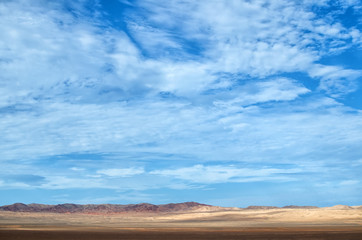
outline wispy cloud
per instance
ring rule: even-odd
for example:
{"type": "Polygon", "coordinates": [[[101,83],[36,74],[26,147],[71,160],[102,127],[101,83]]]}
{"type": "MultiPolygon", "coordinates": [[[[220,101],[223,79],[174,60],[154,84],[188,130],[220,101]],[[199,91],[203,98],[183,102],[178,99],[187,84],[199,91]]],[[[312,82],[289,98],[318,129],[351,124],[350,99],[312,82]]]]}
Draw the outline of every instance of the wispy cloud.
{"type": "Polygon", "coordinates": [[[215,101],[214,105],[218,106],[233,105],[245,106],[259,103],[263,103],[271,101],[283,101],[294,100],[299,96],[310,92],[310,90],[306,88],[302,85],[295,81],[291,79],[283,78],[279,78],[266,81],[257,81],[245,84],[240,86],[236,88],[234,92],[229,92],[227,97],[234,97],[233,99],[227,100],[215,101]]]}
{"type": "Polygon", "coordinates": [[[346,94],[356,91],[359,87],[357,81],[362,75],[362,72],[359,70],[343,69],[342,67],[334,66],[327,66],[315,65],[314,68],[310,69],[309,74],[313,77],[320,78],[320,89],[326,91],[330,95],[334,97],[339,97],[346,94]]]}
{"type": "MultiPolygon", "coordinates": [[[[347,183],[361,180],[352,164],[361,160],[362,128],[362,115],[360,101],[362,68],[357,65],[362,45],[360,1],[285,1],[168,1],[164,0],[124,1],[85,1],[60,2],[15,0],[0,2],[0,142],[1,162],[0,179],[2,188],[17,188],[58,190],[68,188],[88,188],[141,191],[167,189],[177,190],[206,189],[211,184],[273,182],[293,183],[310,182],[307,175],[316,182],[347,183]],[[320,175],[314,174],[310,166],[321,171],[320,175]],[[350,54],[358,60],[349,59],[350,54]]],[[[359,184],[347,184],[351,189],[359,184]]]]}
{"type": "Polygon", "coordinates": [[[301,169],[283,169],[263,168],[259,169],[239,168],[232,166],[222,166],[218,165],[210,166],[199,165],[195,165],[195,166],[176,169],[157,170],[150,172],[151,174],[167,176],[189,181],[197,183],[214,183],[237,182],[243,182],[266,181],[291,181],[295,180],[291,177],[283,176],[283,174],[290,174],[297,173],[301,172],[301,169]]]}
{"type": "Polygon", "coordinates": [[[97,173],[106,175],[112,177],[129,177],[135,175],[141,174],[144,173],[144,169],[140,168],[126,168],[122,169],[106,169],[98,170],[97,173]]]}
{"type": "Polygon", "coordinates": [[[340,181],[340,185],[352,185],[359,184],[359,181],[357,180],[346,180],[341,182],[340,181]]]}

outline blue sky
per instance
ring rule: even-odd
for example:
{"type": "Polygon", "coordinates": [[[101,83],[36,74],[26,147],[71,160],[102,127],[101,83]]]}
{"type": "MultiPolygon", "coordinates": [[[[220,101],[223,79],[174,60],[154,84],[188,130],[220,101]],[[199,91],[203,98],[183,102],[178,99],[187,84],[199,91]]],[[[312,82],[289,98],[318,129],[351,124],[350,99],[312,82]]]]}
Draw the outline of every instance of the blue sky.
{"type": "Polygon", "coordinates": [[[147,202],[158,204],[173,202],[196,201],[214,205],[244,207],[250,205],[305,205],[328,206],[339,204],[362,205],[362,2],[358,0],[315,1],[311,0],[257,0],[253,1],[221,0],[202,1],[180,0],[105,0],[53,1],[1,0],[0,8],[0,205],[18,202],[33,203],[134,203],[147,202]]]}

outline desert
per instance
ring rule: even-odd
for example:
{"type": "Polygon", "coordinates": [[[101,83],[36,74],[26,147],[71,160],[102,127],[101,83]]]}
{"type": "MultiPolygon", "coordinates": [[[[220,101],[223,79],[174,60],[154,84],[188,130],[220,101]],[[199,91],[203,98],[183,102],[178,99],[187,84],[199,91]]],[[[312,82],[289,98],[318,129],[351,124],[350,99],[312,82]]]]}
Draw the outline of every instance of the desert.
{"type": "Polygon", "coordinates": [[[362,207],[338,205],[333,207],[300,207],[296,206],[276,207],[252,206],[245,208],[227,208],[195,203],[182,203],[178,204],[153,205],[149,204],[119,205],[77,205],[73,204],[45,205],[30,205],[20,204],[0,207],[0,239],[86,239],[345,239],[362,239],[362,207]]]}
{"type": "Polygon", "coordinates": [[[0,240],[91,240],[95,239],[220,240],[227,239],[362,240],[362,0],[51,0],[0,0],[0,240]]]}

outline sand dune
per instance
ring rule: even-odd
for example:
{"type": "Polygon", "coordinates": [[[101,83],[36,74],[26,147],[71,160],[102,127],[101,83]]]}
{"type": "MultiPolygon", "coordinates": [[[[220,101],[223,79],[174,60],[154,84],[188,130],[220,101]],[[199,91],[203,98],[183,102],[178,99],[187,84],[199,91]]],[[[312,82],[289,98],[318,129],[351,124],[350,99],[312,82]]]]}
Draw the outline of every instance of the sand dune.
{"type": "Polygon", "coordinates": [[[74,240],[85,239],[106,239],[110,240],[121,239],[143,239],[204,240],[240,239],[249,240],[263,239],[276,240],[288,239],[301,240],[320,240],[324,239],[335,240],[362,240],[362,208],[338,206],[326,208],[248,208],[244,209],[230,208],[216,208],[204,206],[199,208],[186,211],[166,212],[132,212],[91,214],[87,213],[68,213],[0,211],[0,240],[16,239],[37,240],[60,239],[74,240]]]}
{"type": "Polygon", "coordinates": [[[128,212],[109,214],[62,213],[32,212],[20,212],[0,211],[0,226],[20,225],[24,227],[29,226],[80,226],[103,227],[113,228],[132,227],[143,227],[147,228],[158,227],[251,227],[296,226],[351,226],[362,227],[362,209],[358,207],[339,206],[320,208],[278,208],[264,209],[210,208],[206,206],[195,210],[185,211],[153,213],[154,212],[128,212]]]}

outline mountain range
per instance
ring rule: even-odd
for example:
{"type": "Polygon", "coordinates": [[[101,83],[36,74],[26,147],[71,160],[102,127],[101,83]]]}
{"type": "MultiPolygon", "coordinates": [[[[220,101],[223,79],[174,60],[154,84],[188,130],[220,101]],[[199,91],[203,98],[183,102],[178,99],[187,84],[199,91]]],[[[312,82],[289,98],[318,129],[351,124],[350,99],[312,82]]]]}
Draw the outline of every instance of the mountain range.
{"type": "MultiPolygon", "coordinates": [[[[194,202],[185,202],[183,203],[173,203],[157,205],[147,203],[133,204],[124,205],[118,204],[77,204],[69,203],[53,205],[41,204],[32,203],[32,204],[17,203],[9,205],[0,206],[0,211],[25,212],[40,212],[63,213],[111,213],[134,212],[142,212],[157,213],[168,212],[187,211],[202,210],[200,209],[209,210],[219,210],[223,209],[226,210],[239,209],[237,208],[226,208],[220,207],[194,202]]],[[[244,209],[248,210],[265,209],[277,209],[281,207],[267,206],[250,206],[244,209]]],[[[281,208],[318,208],[313,206],[302,206],[289,205],[281,208]]]]}
{"type": "Polygon", "coordinates": [[[151,204],[147,203],[133,204],[124,205],[118,204],[84,204],[86,205],[68,203],[64,204],[53,205],[39,204],[34,203],[30,204],[17,203],[10,205],[1,206],[0,210],[4,211],[21,212],[41,212],[64,213],[110,213],[133,212],[166,212],[185,211],[194,210],[203,207],[212,207],[214,206],[192,202],[185,202],[183,203],[174,203],[158,205],[151,204]]]}

